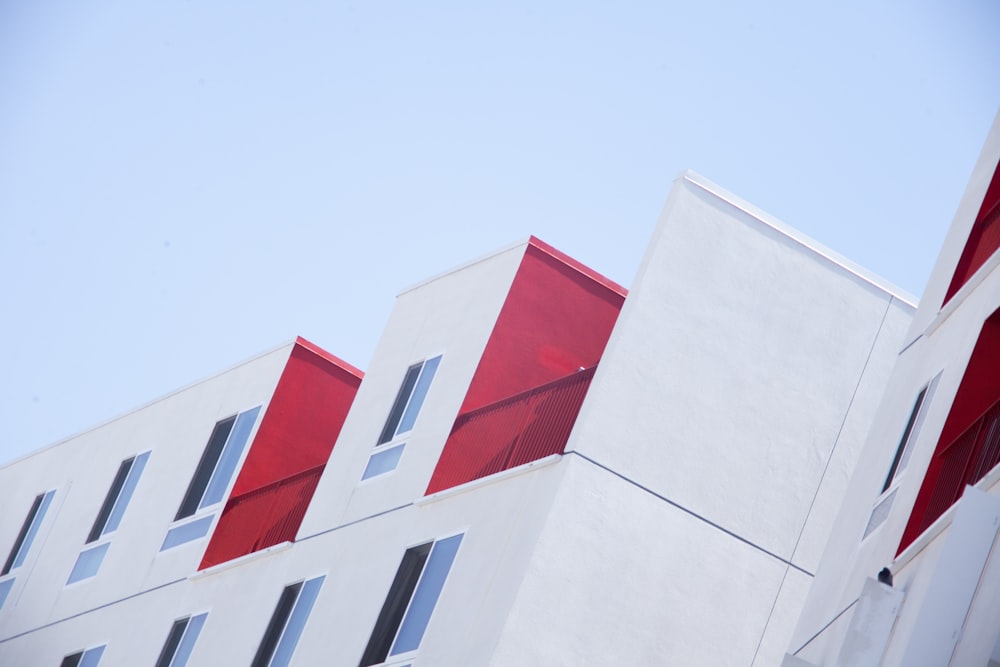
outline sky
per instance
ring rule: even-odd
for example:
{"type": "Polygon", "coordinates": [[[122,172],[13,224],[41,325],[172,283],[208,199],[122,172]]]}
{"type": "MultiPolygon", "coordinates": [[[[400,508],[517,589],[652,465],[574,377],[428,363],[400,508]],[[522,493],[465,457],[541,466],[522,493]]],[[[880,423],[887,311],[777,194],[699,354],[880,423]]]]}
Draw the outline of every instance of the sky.
{"type": "Polygon", "coordinates": [[[631,283],[675,177],[689,168],[916,296],[921,292],[1000,103],[1000,5],[993,0],[846,2],[428,2],[271,2],[0,0],[0,465],[93,426],[301,335],[363,370],[368,364],[399,291],[533,234],[625,286],[631,283]]]}

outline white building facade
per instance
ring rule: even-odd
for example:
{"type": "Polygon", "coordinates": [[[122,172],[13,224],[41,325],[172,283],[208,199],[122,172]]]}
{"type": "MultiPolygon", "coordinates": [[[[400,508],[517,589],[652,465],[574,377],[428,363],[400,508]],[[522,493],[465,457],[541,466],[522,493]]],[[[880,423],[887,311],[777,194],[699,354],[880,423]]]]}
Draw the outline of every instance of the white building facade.
{"type": "Polygon", "coordinates": [[[679,177],[630,292],[534,238],[402,292],[365,374],[301,339],[0,469],[0,665],[126,666],[280,665],[606,665],[611,664],[780,665],[913,313],[912,299],[692,173],[679,177]]]}
{"type": "Polygon", "coordinates": [[[971,178],[897,362],[811,592],[790,645],[785,666],[926,667],[1000,666],[1000,560],[996,543],[1000,521],[1000,371],[1000,257],[1000,171],[1000,120],[998,116],[971,178]]]}

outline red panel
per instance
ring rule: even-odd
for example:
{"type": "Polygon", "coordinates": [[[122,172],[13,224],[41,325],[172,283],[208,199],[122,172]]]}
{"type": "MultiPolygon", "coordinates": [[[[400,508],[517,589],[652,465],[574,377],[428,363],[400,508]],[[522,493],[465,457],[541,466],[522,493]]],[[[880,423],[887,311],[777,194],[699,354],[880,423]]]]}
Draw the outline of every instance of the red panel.
{"type": "Polygon", "coordinates": [[[1000,246],[1000,165],[998,165],[988,189],[962,254],[958,263],[951,283],[946,293],[944,303],[948,302],[952,297],[1000,246]]]}
{"type": "Polygon", "coordinates": [[[230,498],[208,545],[200,569],[252,552],[276,542],[267,543],[272,537],[248,538],[248,526],[265,523],[272,512],[290,512],[281,526],[279,541],[293,538],[315,486],[298,482],[286,488],[288,479],[296,480],[307,471],[321,471],[329,457],[361,381],[362,372],[299,337],[293,348],[237,478],[230,498]]]}
{"type": "Polygon", "coordinates": [[[233,496],[226,505],[210,546],[205,555],[199,569],[204,569],[277,544],[294,539],[325,466],[321,465],[299,473],[288,478],[239,496],[233,496]],[[224,530],[225,539],[217,540],[220,530],[224,530]]]}
{"type": "Polygon", "coordinates": [[[532,236],[468,390],[459,414],[426,492],[432,493],[506,470],[564,450],[596,365],[601,357],[623,303],[626,290],[532,236]]]}
{"type": "Polygon", "coordinates": [[[456,421],[426,492],[430,494],[503,471],[563,451],[594,373],[593,367],[556,381],[461,415],[456,421]]]}
{"type": "Polygon", "coordinates": [[[928,467],[899,547],[899,553],[908,546],[954,503],[960,498],[967,484],[973,484],[981,479],[1000,461],[1000,310],[998,310],[984,324],[943,428],[933,457],[928,467]]]}
{"type": "Polygon", "coordinates": [[[594,366],[600,359],[625,297],[626,290],[532,237],[485,349],[460,411],[464,413],[562,377],[579,369],[594,366]]]}
{"type": "Polygon", "coordinates": [[[345,420],[361,380],[361,372],[325,353],[319,354],[314,346],[300,338],[294,346],[233,489],[232,495],[239,495],[326,462],[345,420]]]}

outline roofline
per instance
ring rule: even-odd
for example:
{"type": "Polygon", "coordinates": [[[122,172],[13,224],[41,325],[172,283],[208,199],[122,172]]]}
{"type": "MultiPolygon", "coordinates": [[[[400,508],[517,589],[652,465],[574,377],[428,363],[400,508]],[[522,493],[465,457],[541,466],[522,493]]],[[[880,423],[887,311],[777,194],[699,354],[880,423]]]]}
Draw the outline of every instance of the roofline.
{"type": "Polygon", "coordinates": [[[800,231],[758,208],[691,170],[686,170],[678,176],[677,180],[684,181],[719,198],[784,236],[871,285],[914,308],[918,305],[918,298],[878,275],[868,270],[820,243],[800,231]]]}

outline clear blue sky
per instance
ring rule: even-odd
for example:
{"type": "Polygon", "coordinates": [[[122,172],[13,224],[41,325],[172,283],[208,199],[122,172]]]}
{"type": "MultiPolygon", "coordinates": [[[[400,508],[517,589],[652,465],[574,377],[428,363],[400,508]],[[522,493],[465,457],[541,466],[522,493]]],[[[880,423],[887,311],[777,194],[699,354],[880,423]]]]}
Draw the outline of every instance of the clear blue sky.
{"type": "Polygon", "coordinates": [[[272,2],[0,0],[0,245],[2,374],[0,462],[52,443],[301,334],[361,368],[366,367],[399,289],[533,234],[625,285],[630,285],[674,177],[688,167],[918,296],[1000,102],[1000,4],[992,0],[849,2],[632,2],[614,3],[272,2]]]}

